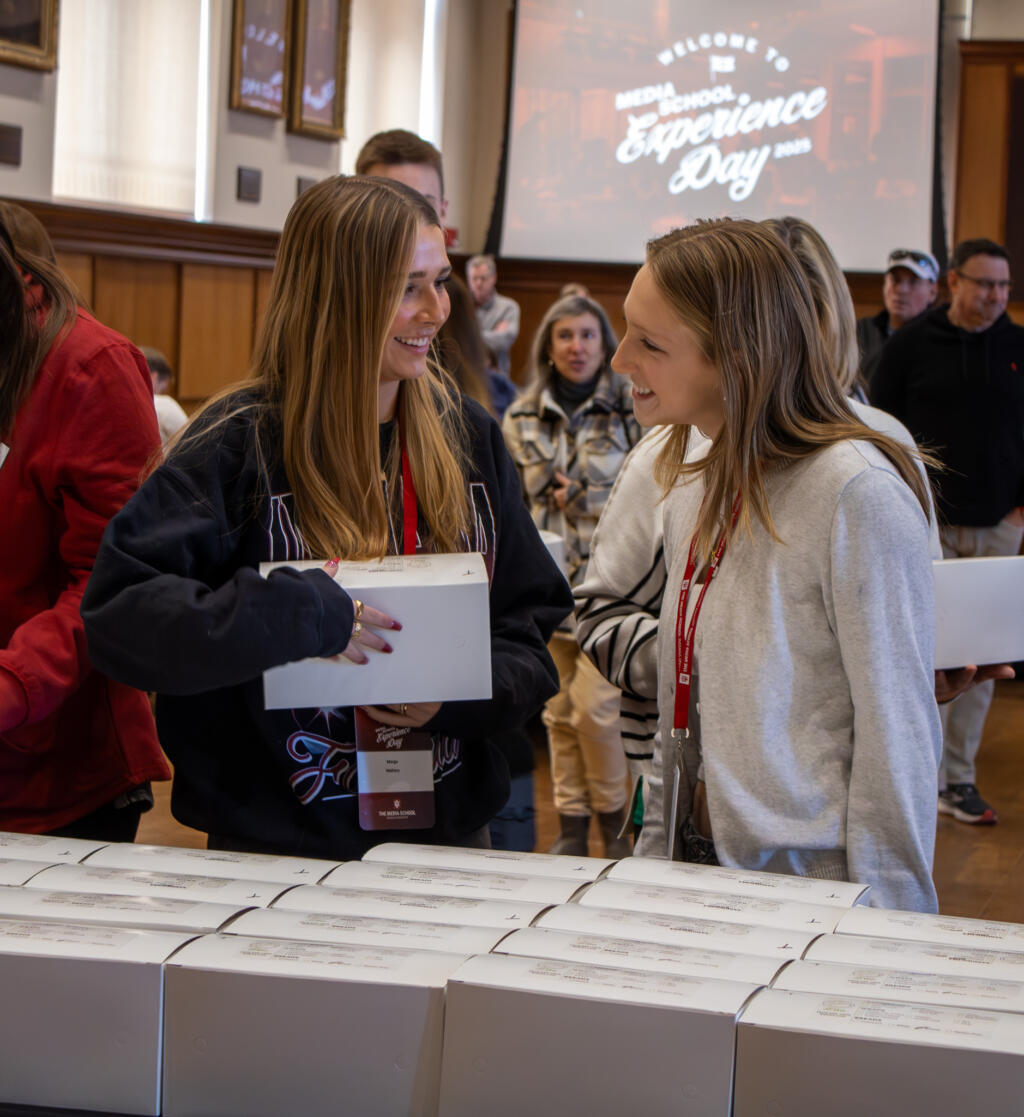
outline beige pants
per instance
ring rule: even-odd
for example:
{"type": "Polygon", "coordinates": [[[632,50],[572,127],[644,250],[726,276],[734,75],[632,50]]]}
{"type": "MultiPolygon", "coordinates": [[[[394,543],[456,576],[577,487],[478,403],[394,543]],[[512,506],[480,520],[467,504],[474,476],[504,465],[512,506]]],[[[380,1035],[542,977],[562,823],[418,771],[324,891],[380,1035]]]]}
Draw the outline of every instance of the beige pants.
{"type": "Polygon", "coordinates": [[[556,634],[549,643],[549,649],[559,674],[562,689],[546,704],[543,719],[548,731],[554,803],[558,814],[579,816],[617,811],[626,804],[626,763],[619,733],[619,690],[604,679],[579,648],[574,638],[556,634]]]}

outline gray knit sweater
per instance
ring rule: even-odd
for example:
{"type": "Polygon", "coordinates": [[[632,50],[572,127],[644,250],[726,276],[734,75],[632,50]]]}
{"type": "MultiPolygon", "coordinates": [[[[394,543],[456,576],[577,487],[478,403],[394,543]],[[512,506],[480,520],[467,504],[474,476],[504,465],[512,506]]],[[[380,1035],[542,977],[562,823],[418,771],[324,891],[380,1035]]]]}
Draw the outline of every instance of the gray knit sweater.
{"type": "MultiPolygon", "coordinates": [[[[884,456],[865,442],[833,446],[769,478],[769,502],[781,544],[756,527],[753,538],[739,532],[705,600],[697,633],[703,760],[716,847],[723,864],[844,878],[871,883],[873,904],[934,912],[937,903],[930,876],[935,824],[936,771],[941,741],[933,690],[933,605],[927,521],[916,501],[884,456]]],[[[659,746],[670,737],[674,677],[674,621],[682,570],[704,487],[699,479],[678,488],[657,509],[658,528],[640,543],[646,560],[651,538],[664,532],[664,588],[657,650],[661,725],[655,746],[639,853],[664,857],[668,851],[664,823],[670,809],[674,753],[659,746]]],[[[594,588],[623,577],[624,550],[641,541],[617,521],[614,533],[599,531],[587,579],[580,588],[581,640],[605,672],[631,683],[632,693],[647,691],[657,622],[640,607],[630,622],[595,603],[594,588]],[[624,627],[634,625],[646,635],[636,657],[622,657],[624,627]]],[[[647,439],[629,464],[652,453],[647,439]]],[[[639,583],[629,591],[634,601],[646,593],[639,583]]]]}

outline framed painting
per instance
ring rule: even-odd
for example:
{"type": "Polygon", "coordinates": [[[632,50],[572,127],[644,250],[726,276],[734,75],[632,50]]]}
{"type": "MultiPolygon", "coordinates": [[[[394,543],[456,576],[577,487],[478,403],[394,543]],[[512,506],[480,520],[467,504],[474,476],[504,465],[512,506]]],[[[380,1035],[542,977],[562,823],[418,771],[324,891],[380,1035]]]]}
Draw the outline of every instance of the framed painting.
{"type": "Polygon", "coordinates": [[[53,72],[56,66],[58,10],[58,0],[5,0],[0,5],[0,63],[53,72]]]}
{"type": "Polygon", "coordinates": [[[350,0],[294,0],[293,37],[293,77],[288,119],[288,130],[304,135],[331,140],[344,136],[344,108],[350,11],[350,0]]]}
{"type": "Polygon", "coordinates": [[[285,113],[290,63],[290,42],[293,0],[234,0],[229,108],[280,118],[285,113]]]}

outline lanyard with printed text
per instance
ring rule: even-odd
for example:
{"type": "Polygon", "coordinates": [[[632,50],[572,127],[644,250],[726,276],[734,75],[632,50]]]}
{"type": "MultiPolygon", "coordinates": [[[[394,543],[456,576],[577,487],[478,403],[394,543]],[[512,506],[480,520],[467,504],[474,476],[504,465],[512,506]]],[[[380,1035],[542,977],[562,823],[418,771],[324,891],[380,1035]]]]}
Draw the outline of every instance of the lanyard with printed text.
{"type": "Polygon", "coordinates": [[[402,479],[403,531],[403,553],[407,555],[415,554],[417,550],[417,521],[418,515],[417,500],[409,460],[406,451],[404,437],[400,432],[402,479]]]}
{"type": "MultiPolygon", "coordinates": [[[[724,529],[711,558],[706,578],[695,603],[690,623],[686,623],[687,604],[691,585],[696,572],[696,557],[697,531],[692,536],[680,591],[676,628],[676,684],[672,738],[688,737],[690,733],[688,726],[693,653],[696,626],[705,594],[716,573],[726,548],[727,533],[724,529]]],[[[731,528],[735,526],[740,506],[740,499],[738,494],[732,508],[731,528]]]]}

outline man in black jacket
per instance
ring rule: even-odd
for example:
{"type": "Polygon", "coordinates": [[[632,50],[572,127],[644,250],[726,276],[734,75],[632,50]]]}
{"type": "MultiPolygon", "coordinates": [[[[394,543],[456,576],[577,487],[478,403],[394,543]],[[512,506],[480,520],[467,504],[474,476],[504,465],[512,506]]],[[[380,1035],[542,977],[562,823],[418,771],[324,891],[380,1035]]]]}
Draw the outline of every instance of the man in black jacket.
{"type": "Polygon", "coordinates": [[[936,300],[939,266],[934,256],[927,252],[908,249],[897,249],[889,254],[882,290],[884,309],[875,315],[857,319],[857,339],[860,357],[860,371],[865,385],[871,385],[883,346],[895,331],[930,308],[936,300]]]}
{"type": "MultiPolygon", "coordinates": [[[[929,310],[893,336],[882,351],[871,387],[871,402],[898,417],[939,459],[944,470],[935,477],[943,552],[946,558],[1018,554],[1021,545],[1024,504],[1024,328],[1014,324],[1006,313],[1010,289],[1010,264],[1005,248],[985,238],[961,242],[954,251],[948,278],[951,304],[929,310]]],[[[976,791],[974,765],[994,685],[985,681],[942,708],[944,740],[939,810],[968,823],[996,823],[997,813],[976,791]]]]}

